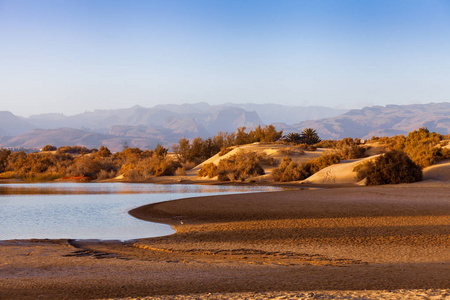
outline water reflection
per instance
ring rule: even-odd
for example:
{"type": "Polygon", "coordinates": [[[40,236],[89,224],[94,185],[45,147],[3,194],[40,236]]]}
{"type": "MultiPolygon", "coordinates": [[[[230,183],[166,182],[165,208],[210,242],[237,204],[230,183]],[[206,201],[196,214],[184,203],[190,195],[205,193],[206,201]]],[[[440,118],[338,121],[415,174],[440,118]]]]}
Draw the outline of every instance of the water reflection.
{"type": "Polygon", "coordinates": [[[46,238],[109,239],[116,239],[125,240],[146,237],[151,237],[172,234],[173,230],[167,225],[148,222],[136,219],[128,214],[129,210],[142,205],[188,197],[248,192],[281,190],[273,187],[228,186],[168,185],[117,183],[41,183],[39,184],[0,184],[0,240],[15,239],[46,238]]]}
{"type": "Polygon", "coordinates": [[[20,183],[18,184],[0,184],[0,196],[5,195],[34,195],[42,194],[46,195],[55,194],[126,194],[153,193],[186,193],[197,192],[202,193],[226,191],[241,192],[280,190],[276,187],[264,187],[242,186],[208,185],[189,185],[185,184],[165,185],[138,183],[47,183],[25,184],[20,183]]]}

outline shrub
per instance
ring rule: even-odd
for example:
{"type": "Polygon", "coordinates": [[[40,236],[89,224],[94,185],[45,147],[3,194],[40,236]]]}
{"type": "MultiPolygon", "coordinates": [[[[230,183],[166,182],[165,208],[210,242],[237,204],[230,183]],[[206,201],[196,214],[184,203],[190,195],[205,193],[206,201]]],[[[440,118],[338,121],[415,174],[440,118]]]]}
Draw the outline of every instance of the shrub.
{"type": "Polygon", "coordinates": [[[365,157],[366,148],[360,146],[361,141],[358,139],[349,138],[345,138],[340,141],[337,142],[335,147],[341,159],[355,159],[365,157]]]}
{"type": "Polygon", "coordinates": [[[337,148],[338,142],[334,140],[323,140],[318,143],[317,142],[314,146],[318,148],[337,148]]]}
{"type": "Polygon", "coordinates": [[[91,150],[87,149],[86,147],[78,146],[65,146],[57,149],[57,153],[60,154],[68,153],[73,154],[86,154],[91,153],[91,150]]]}
{"type": "Polygon", "coordinates": [[[111,154],[110,150],[106,147],[104,147],[103,144],[97,152],[95,152],[95,156],[100,157],[111,157],[112,154],[111,154]]]}
{"type": "MultiPolygon", "coordinates": [[[[372,162],[368,162],[365,167],[361,168],[358,173],[364,171],[366,178],[366,185],[378,185],[389,184],[410,183],[422,180],[422,173],[421,168],[410,159],[406,153],[396,150],[392,150],[378,157],[372,162]]],[[[362,177],[360,174],[358,177],[362,177]]]]}
{"type": "Polygon", "coordinates": [[[286,154],[286,155],[290,155],[294,156],[296,155],[301,156],[299,155],[304,155],[305,153],[302,148],[294,147],[295,148],[287,147],[289,148],[284,148],[280,150],[280,152],[286,154]]]}
{"type": "Polygon", "coordinates": [[[218,168],[214,163],[209,163],[202,166],[202,167],[198,172],[198,176],[200,177],[204,177],[206,176],[210,178],[217,176],[218,168]]]}
{"type": "Polygon", "coordinates": [[[126,178],[130,180],[136,181],[140,181],[147,180],[154,176],[167,176],[174,175],[176,170],[182,165],[177,161],[165,158],[161,158],[157,153],[154,153],[152,157],[146,157],[136,162],[132,162],[122,165],[121,171],[126,178]]]}
{"type": "Polygon", "coordinates": [[[368,161],[359,164],[354,167],[352,171],[357,173],[357,177],[358,181],[360,181],[366,178],[367,176],[368,171],[373,168],[373,163],[372,161],[368,161]]]}
{"type": "Polygon", "coordinates": [[[175,175],[178,176],[184,176],[186,175],[186,171],[184,167],[182,166],[180,167],[178,167],[175,172],[175,175]]]}
{"type": "Polygon", "coordinates": [[[300,143],[302,144],[298,144],[297,147],[299,147],[301,149],[306,149],[304,150],[308,149],[309,145],[305,143],[300,143]]]}
{"type": "Polygon", "coordinates": [[[340,159],[337,154],[323,154],[323,155],[313,160],[306,162],[302,164],[294,162],[289,158],[287,157],[282,160],[279,167],[273,170],[272,175],[275,181],[279,181],[283,182],[303,180],[307,178],[320,170],[333,164],[339,163],[340,159]]]}
{"type": "Polygon", "coordinates": [[[219,156],[222,156],[228,153],[234,149],[231,147],[222,147],[219,153],[219,156]]]}
{"type": "Polygon", "coordinates": [[[11,151],[6,149],[0,149],[0,173],[5,172],[6,168],[7,170],[9,159],[10,154],[11,156],[11,151]]]}
{"type": "Polygon", "coordinates": [[[322,169],[334,164],[336,164],[340,162],[340,158],[338,154],[328,153],[330,154],[325,153],[319,157],[309,162],[305,163],[306,167],[311,175],[317,172],[322,169]]]}
{"type": "Polygon", "coordinates": [[[97,179],[102,180],[113,178],[116,176],[116,172],[117,171],[113,170],[108,171],[103,169],[96,175],[97,179]]]}
{"type": "Polygon", "coordinates": [[[47,145],[43,147],[42,150],[43,151],[55,151],[58,149],[54,146],[50,145],[47,145]]]}
{"type": "Polygon", "coordinates": [[[301,180],[305,179],[309,176],[309,172],[307,172],[303,165],[295,162],[289,157],[286,157],[281,160],[280,166],[272,171],[272,175],[275,181],[284,182],[301,180]]]}
{"type": "Polygon", "coordinates": [[[421,128],[418,130],[410,132],[406,138],[403,151],[418,165],[423,168],[438,163],[442,158],[442,152],[440,148],[434,147],[439,144],[442,136],[436,133],[431,133],[425,128],[421,128]]]}
{"type": "Polygon", "coordinates": [[[222,159],[217,166],[212,163],[205,164],[199,172],[199,177],[207,176],[211,178],[217,176],[219,180],[226,181],[233,181],[238,180],[243,181],[249,178],[264,174],[264,170],[261,165],[264,164],[273,164],[277,162],[272,158],[261,155],[258,155],[254,152],[248,152],[242,150],[226,159],[222,159]]]}
{"type": "Polygon", "coordinates": [[[365,157],[366,148],[354,145],[346,145],[337,151],[341,159],[354,159],[361,158],[365,157]]]}

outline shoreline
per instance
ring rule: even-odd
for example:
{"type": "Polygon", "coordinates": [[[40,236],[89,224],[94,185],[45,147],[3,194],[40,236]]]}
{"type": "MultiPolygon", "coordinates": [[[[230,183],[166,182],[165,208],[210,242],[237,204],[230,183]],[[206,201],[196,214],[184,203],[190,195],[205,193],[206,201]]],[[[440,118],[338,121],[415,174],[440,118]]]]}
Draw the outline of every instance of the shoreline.
{"type": "Polygon", "coordinates": [[[244,295],[287,295],[294,290],[296,295],[314,293],[330,294],[330,298],[347,293],[362,297],[366,290],[372,290],[372,295],[390,290],[400,300],[406,291],[409,299],[420,299],[435,289],[432,296],[444,298],[450,291],[450,198],[450,183],[427,182],[419,184],[373,187],[342,187],[334,189],[297,190],[187,198],[149,205],[134,209],[129,213],[139,218],[172,225],[177,233],[168,236],[124,242],[89,240],[27,240],[0,242],[2,254],[0,261],[0,284],[4,287],[0,292],[1,299],[33,299],[39,296],[50,299],[134,298],[152,296],[163,299],[176,295],[182,299],[192,299],[190,295],[197,295],[202,299],[216,299],[210,293],[225,293],[221,299],[237,299],[244,295]]]}
{"type": "Polygon", "coordinates": [[[264,180],[251,182],[229,181],[221,181],[209,179],[183,179],[183,177],[190,177],[188,176],[162,176],[160,177],[155,177],[150,180],[144,181],[136,181],[120,179],[93,180],[91,181],[63,180],[41,181],[24,181],[20,179],[13,178],[9,179],[0,179],[0,184],[30,184],[37,183],[35,184],[44,183],[125,183],[148,184],[159,184],[163,185],[170,184],[203,185],[219,185],[242,186],[265,186],[301,188],[329,188],[352,187],[363,187],[356,184],[327,184],[305,183],[296,181],[288,182],[278,182],[271,180],[264,180]]]}

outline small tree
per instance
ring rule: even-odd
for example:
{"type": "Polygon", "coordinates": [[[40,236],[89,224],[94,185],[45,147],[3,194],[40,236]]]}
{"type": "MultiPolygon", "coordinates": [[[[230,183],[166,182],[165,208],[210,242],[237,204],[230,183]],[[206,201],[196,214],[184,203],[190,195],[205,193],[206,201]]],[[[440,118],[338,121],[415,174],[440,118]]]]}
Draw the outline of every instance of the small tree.
{"type": "Polygon", "coordinates": [[[154,155],[155,155],[160,158],[165,158],[168,152],[168,149],[164,147],[158,143],[154,150],[153,151],[154,155]]]}
{"type": "Polygon", "coordinates": [[[179,140],[178,144],[173,144],[172,149],[175,154],[177,158],[181,163],[185,163],[189,160],[191,159],[190,150],[191,148],[189,140],[184,137],[179,140]]]}

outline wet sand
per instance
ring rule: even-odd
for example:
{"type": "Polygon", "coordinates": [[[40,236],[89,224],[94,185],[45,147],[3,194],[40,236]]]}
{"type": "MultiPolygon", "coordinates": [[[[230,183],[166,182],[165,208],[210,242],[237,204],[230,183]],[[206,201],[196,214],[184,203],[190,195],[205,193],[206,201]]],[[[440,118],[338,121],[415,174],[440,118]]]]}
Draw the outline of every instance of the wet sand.
{"type": "Polygon", "coordinates": [[[130,211],[132,215],[142,219],[170,224],[178,231],[171,236],[124,242],[112,241],[14,241],[0,242],[0,299],[76,299],[141,297],[152,296],[167,300],[176,296],[185,299],[207,299],[289,297],[311,298],[319,293],[323,299],[361,297],[385,297],[401,299],[445,299],[450,293],[450,183],[429,183],[376,187],[361,187],[260,193],[193,198],[149,205],[130,211]]]}

